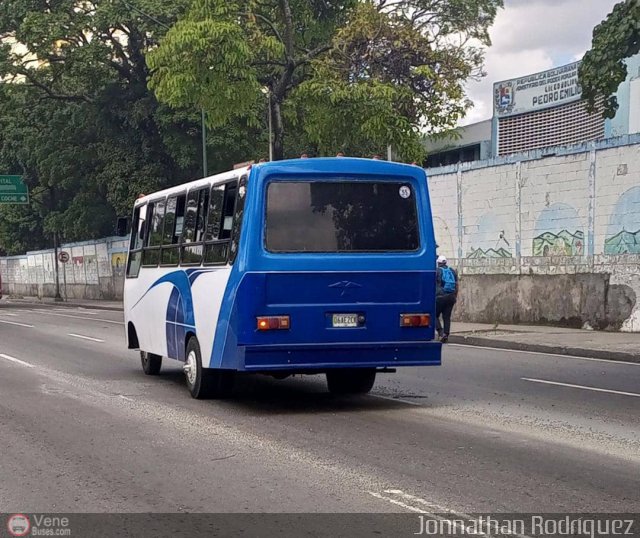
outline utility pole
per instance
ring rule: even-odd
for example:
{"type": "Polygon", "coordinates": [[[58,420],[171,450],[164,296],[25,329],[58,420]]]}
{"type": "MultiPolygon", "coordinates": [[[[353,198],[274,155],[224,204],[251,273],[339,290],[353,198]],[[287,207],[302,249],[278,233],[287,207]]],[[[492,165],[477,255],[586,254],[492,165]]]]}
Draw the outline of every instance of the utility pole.
{"type": "Polygon", "coordinates": [[[266,86],[261,89],[262,93],[266,95],[268,104],[268,119],[269,141],[269,162],[273,161],[273,152],[272,115],[271,92],[270,87],[266,86]]]}
{"type": "Polygon", "coordinates": [[[54,300],[57,302],[63,301],[60,292],[59,272],[58,249],[58,232],[54,230],[53,238],[54,236],[54,240],[55,276],[56,291],[54,300]]]}
{"type": "Polygon", "coordinates": [[[202,155],[203,177],[207,177],[208,175],[207,155],[206,146],[206,132],[205,113],[204,109],[201,109],[202,129],[202,155]]]}

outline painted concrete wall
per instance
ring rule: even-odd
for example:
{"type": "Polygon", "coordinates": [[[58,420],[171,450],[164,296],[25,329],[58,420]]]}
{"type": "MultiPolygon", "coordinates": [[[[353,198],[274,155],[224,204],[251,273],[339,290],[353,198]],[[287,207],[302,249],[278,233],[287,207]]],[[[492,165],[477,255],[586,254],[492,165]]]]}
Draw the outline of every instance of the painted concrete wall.
{"type": "MultiPolygon", "coordinates": [[[[59,250],[69,253],[70,258],[67,263],[59,263],[59,277],[61,296],[70,299],[93,299],[114,300],[122,298],[127,246],[127,239],[115,237],[92,241],[64,244],[59,250]]],[[[55,282],[55,261],[53,249],[41,251],[29,252],[26,255],[0,258],[0,275],[2,279],[3,294],[8,295],[38,297],[54,297],[56,289],[55,282]]]]}
{"type": "Polygon", "coordinates": [[[640,332],[640,136],[633,135],[591,144],[552,149],[428,171],[439,253],[451,258],[464,277],[458,315],[461,319],[494,323],[525,322],[553,323],[640,332]]]}

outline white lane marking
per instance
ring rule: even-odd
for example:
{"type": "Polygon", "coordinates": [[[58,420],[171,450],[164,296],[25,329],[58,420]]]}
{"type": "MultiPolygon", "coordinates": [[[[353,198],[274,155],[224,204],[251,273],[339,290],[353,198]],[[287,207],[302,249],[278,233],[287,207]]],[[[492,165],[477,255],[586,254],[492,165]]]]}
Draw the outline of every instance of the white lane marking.
{"type": "Polygon", "coordinates": [[[111,320],[95,318],[87,318],[79,316],[75,316],[66,314],[55,313],[47,310],[33,310],[33,312],[38,313],[44,313],[48,315],[55,316],[72,318],[73,319],[77,319],[95,321],[108,323],[115,324],[124,325],[124,322],[122,322],[111,320]]]}
{"type": "Polygon", "coordinates": [[[638,393],[627,392],[601,388],[565,383],[552,381],[539,379],[522,377],[521,379],[527,381],[537,383],[575,388],[585,390],[629,396],[636,397],[640,398],[640,394],[638,393]]]}
{"type": "Polygon", "coordinates": [[[370,396],[375,398],[382,399],[390,401],[403,403],[415,406],[419,406],[422,407],[423,405],[419,403],[406,400],[398,398],[373,394],[370,394],[370,396]]]}
{"type": "Polygon", "coordinates": [[[372,491],[368,491],[369,494],[379,499],[384,500],[391,503],[402,507],[410,511],[417,512],[417,513],[426,514],[426,510],[409,505],[403,502],[380,494],[372,491]]]}
{"type": "Polygon", "coordinates": [[[74,337],[76,338],[88,340],[96,342],[103,343],[106,341],[104,340],[92,337],[82,335],[73,333],[68,333],[68,336],[74,337]]]}
{"type": "Polygon", "coordinates": [[[0,312],[1,315],[6,316],[13,317],[17,317],[17,314],[5,312],[0,312]]]}
{"type": "MultiPolygon", "coordinates": [[[[461,528],[463,534],[469,533],[470,534],[475,534],[481,536],[491,536],[485,533],[478,532],[470,526],[468,527],[461,521],[443,517],[419,507],[414,506],[398,500],[372,491],[368,491],[369,494],[375,497],[406,509],[410,511],[425,515],[429,518],[448,523],[449,526],[453,528],[461,528]],[[468,532],[472,530],[473,529],[473,532],[468,532]]],[[[457,516],[456,512],[449,511],[453,516],[457,516]]]]}
{"type": "MultiPolygon", "coordinates": [[[[393,495],[397,495],[404,498],[405,500],[418,503],[426,506],[433,510],[441,512],[450,512],[450,510],[421,498],[404,492],[404,491],[397,489],[388,489],[383,491],[383,493],[393,495]]],[[[458,514],[463,515],[467,518],[466,514],[458,514]]]]}
{"type": "MultiPolygon", "coordinates": [[[[470,534],[484,536],[491,538],[490,528],[486,529],[483,528],[489,524],[481,518],[477,519],[468,514],[451,510],[421,498],[398,489],[388,489],[383,491],[384,495],[370,491],[366,492],[375,497],[380,499],[402,507],[410,511],[423,514],[429,518],[438,520],[442,522],[446,525],[445,529],[460,528],[463,534],[470,534]],[[404,500],[399,500],[391,497],[389,495],[398,496],[404,500]],[[450,515],[450,517],[444,517],[437,513],[450,515]],[[420,505],[429,509],[426,509],[415,505],[420,505]]],[[[518,538],[531,538],[526,535],[522,535],[515,533],[509,534],[518,538]]]]}
{"type": "Polygon", "coordinates": [[[18,326],[30,328],[32,328],[35,326],[28,324],[26,324],[18,322],[14,322],[6,320],[0,320],[0,323],[8,324],[18,326]]]}
{"type": "Polygon", "coordinates": [[[90,311],[83,309],[79,309],[75,310],[70,308],[71,307],[67,307],[65,308],[58,308],[52,309],[56,312],[63,312],[67,313],[71,311],[73,312],[77,312],[78,314],[82,314],[97,315],[101,313],[97,311],[90,311]]]}
{"type": "Polygon", "coordinates": [[[446,345],[449,346],[491,350],[512,353],[530,354],[539,355],[544,355],[564,358],[607,363],[640,366],[640,362],[620,361],[616,360],[595,358],[571,355],[543,352],[510,349],[485,346],[479,346],[464,344],[455,344],[451,343],[446,345]]]}
{"type": "Polygon", "coordinates": [[[35,366],[29,363],[8,355],[0,353],[0,357],[4,359],[21,365],[30,368],[34,368],[35,366]]]}

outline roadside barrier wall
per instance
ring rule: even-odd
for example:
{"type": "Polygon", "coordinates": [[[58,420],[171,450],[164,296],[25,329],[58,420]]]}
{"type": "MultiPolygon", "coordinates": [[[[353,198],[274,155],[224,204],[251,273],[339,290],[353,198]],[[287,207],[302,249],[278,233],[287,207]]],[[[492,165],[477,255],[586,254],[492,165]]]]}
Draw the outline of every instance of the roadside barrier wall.
{"type": "MultiPolygon", "coordinates": [[[[61,296],[68,299],[89,299],[118,300],[122,299],[127,247],[127,238],[112,237],[98,240],[63,244],[58,251],[69,253],[69,262],[58,264],[61,296]]],[[[55,279],[55,264],[54,249],[29,252],[25,255],[0,258],[0,270],[4,295],[36,297],[54,297],[56,288],[55,279]]]]}
{"type": "Polygon", "coordinates": [[[461,274],[461,296],[455,311],[459,320],[488,323],[537,323],[640,332],[640,134],[580,145],[549,149],[428,170],[438,253],[448,257],[461,274]]]}

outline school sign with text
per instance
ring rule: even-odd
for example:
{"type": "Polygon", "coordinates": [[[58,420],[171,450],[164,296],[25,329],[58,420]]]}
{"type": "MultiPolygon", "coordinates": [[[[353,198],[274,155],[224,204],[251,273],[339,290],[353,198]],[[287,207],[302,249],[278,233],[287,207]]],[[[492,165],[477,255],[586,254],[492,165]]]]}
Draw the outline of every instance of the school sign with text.
{"type": "Polygon", "coordinates": [[[581,96],[581,90],[578,77],[578,70],[580,63],[579,61],[561,67],[514,79],[494,83],[494,116],[502,117],[526,113],[560,105],[579,100],[581,96]]]}

